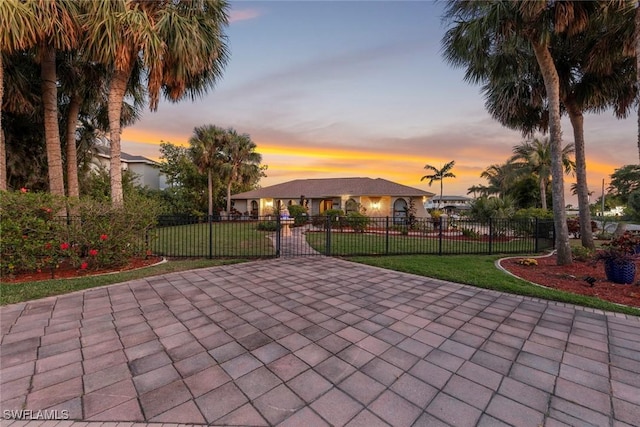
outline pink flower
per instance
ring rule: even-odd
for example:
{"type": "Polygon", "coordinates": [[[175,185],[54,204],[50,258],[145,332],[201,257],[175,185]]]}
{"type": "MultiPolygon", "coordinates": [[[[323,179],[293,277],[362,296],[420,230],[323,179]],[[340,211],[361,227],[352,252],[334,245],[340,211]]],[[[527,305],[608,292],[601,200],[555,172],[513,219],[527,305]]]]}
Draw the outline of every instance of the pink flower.
{"type": "Polygon", "coordinates": [[[65,242],[61,244],[60,247],[61,250],[65,250],[69,249],[70,246],[69,243],[65,242]]]}
{"type": "Polygon", "coordinates": [[[82,270],[86,270],[88,268],[88,264],[87,262],[83,262],[80,267],[82,270]]]}
{"type": "Polygon", "coordinates": [[[28,191],[28,189],[24,187],[23,187],[19,190],[23,193],[27,193],[28,191]]]}
{"type": "Polygon", "coordinates": [[[98,250],[96,249],[92,249],[88,251],[90,256],[94,256],[94,257],[98,255],[98,250]]]}
{"type": "Polygon", "coordinates": [[[106,234],[102,234],[100,237],[100,240],[104,241],[108,239],[108,236],[106,234]]]}

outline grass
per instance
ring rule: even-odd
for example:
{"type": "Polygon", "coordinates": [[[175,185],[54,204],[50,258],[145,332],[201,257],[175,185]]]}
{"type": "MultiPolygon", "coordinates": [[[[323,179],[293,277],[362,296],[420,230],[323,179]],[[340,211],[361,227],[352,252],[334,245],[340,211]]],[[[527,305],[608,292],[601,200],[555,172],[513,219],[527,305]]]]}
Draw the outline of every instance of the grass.
{"type": "MultiPolygon", "coordinates": [[[[359,255],[428,253],[432,254],[447,253],[531,253],[535,250],[535,238],[517,239],[505,242],[497,241],[489,243],[489,241],[449,239],[443,237],[441,241],[437,236],[409,236],[394,234],[387,236],[383,233],[379,234],[365,233],[343,233],[332,231],[331,236],[331,254],[340,256],[359,255]]],[[[322,232],[306,234],[307,241],[314,249],[322,253],[326,252],[326,234],[322,232]]]]}
{"type": "Polygon", "coordinates": [[[0,284],[0,305],[4,305],[37,299],[45,297],[59,295],[81,290],[129,281],[152,276],[200,268],[243,262],[244,260],[216,259],[212,260],[188,260],[172,261],[149,267],[135,270],[103,275],[69,279],[53,279],[44,281],[9,284],[0,284]]]}
{"type": "Polygon", "coordinates": [[[268,237],[269,233],[256,229],[257,222],[245,221],[227,221],[222,222],[189,224],[169,227],[159,227],[153,230],[151,237],[150,247],[154,254],[170,256],[191,257],[221,256],[230,257],[252,257],[275,256],[275,250],[271,241],[268,237]],[[212,240],[208,239],[211,234],[212,240]]]}
{"type": "Polygon", "coordinates": [[[497,255],[452,255],[448,256],[426,255],[407,255],[403,256],[371,257],[349,257],[352,261],[393,270],[455,282],[498,291],[589,307],[597,309],[634,315],[640,315],[640,309],[615,304],[592,297],[574,294],[533,285],[527,281],[521,280],[507,274],[496,268],[494,262],[502,257],[497,255]]]}

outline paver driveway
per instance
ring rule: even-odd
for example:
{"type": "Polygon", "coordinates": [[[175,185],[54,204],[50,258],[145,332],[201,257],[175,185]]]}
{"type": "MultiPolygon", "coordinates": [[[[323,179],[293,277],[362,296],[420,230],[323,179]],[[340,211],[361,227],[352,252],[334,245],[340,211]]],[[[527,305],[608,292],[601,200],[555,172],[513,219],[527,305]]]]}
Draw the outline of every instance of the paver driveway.
{"type": "Polygon", "coordinates": [[[293,425],[407,426],[416,425],[496,426],[583,425],[610,426],[637,425],[640,420],[640,319],[498,293],[323,257],[277,259],[170,274],[1,308],[1,407],[5,418],[12,409],[67,411],[72,420],[238,425],[293,425]]]}

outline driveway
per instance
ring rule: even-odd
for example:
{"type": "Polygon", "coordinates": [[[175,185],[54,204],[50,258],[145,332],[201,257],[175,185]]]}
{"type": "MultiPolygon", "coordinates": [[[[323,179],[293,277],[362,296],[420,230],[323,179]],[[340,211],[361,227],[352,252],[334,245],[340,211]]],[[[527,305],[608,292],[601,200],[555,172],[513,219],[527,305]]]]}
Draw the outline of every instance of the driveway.
{"type": "Polygon", "coordinates": [[[502,426],[579,425],[614,426],[636,425],[640,419],[640,318],[500,293],[323,257],[276,259],[169,274],[0,308],[1,318],[1,405],[4,426],[43,425],[86,425],[87,421],[166,423],[231,425],[350,426],[502,426]],[[72,423],[41,422],[47,417],[84,421],[72,423]],[[39,421],[10,421],[17,417],[39,421]],[[33,412],[10,412],[26,408],[33,412]]]}

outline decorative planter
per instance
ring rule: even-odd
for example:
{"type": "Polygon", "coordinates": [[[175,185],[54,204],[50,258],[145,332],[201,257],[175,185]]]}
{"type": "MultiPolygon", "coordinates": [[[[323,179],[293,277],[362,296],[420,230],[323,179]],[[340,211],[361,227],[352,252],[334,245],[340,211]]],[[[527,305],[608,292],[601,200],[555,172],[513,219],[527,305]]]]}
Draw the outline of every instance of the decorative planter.
{"type": "Polygon", "coordinates": [[[621,284],[631,284],[634,282],[636,271],[636,266],[634,261],[620,261],[606,260],[604,265],[605,267],[605,273],[608,280],[614,283],[621,284]]]}

